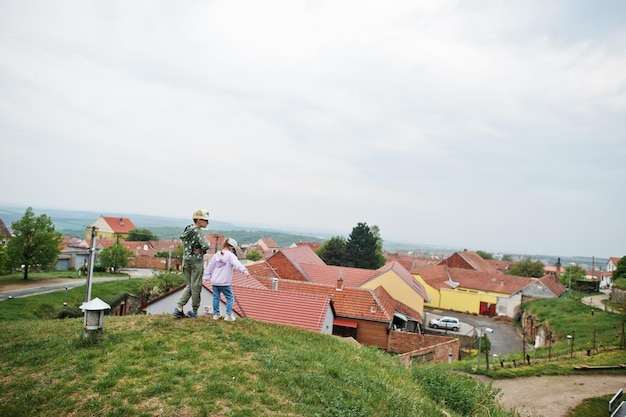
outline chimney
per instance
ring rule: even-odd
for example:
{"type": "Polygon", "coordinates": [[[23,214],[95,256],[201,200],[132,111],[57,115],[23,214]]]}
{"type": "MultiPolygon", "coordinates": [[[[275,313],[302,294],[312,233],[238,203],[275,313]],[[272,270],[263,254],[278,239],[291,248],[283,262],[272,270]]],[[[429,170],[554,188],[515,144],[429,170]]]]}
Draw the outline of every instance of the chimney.
{"type": "Polygon", "coordinates": [[[561,271],[561,262],[559,257],[556,264],[556,281],[558,282],[560,281],[561,271]]]}
{"type": "Polygon", "coordinates": [[[272,289],[273,291],[277,291],[278,289],[278,283],[279,279],[275,277],[273,277],[272,280],[272,289]]]}
{"type": "Polygon", "coordinates": [[[341,270],[340,269],[339,276],[337,281],[336,290],[338,291],[342,291],[343,287],[343,280],[342,275],[343,271],[341,270]]]}

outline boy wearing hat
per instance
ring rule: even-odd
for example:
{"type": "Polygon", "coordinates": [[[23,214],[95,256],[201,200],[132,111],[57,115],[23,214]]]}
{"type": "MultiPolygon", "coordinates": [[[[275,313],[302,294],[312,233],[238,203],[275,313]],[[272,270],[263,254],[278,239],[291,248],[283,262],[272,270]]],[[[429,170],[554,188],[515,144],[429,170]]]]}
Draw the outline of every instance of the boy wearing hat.
{"type": "Polygon", "coordinates": [[[203,258],[206,251],[210,248],[210,244],[202,231],[209,224],[209,214],[207,210],[199,209],[194,212],[192,216],[193,224],[187,226],[179,237],[183,243],[183,274],[185,282],[185,288],[181,296],[173,313],[177,317],[186,317],[182,309],[191,297],[192,302],[192,309],[186,313],[193,318],[197,317],[197,312],[200,305],[200,299],[203,270],[203,258]]]}
{"type": "Polygon", "coordinates": [[[233,268],[235,268],[240,272],[248,276],[250,275],[247,269],[240,262],[236,254],[238,244],[233,238],[226,238],[223,248],[221,251],[214,254],[203,274],[202,280],[205,281],[211,280],[213,295],[213,319],[217,320],[221,317],[220,312],[220,294],[223,293],[226,299],[226,312],[225,321],[234,321],[235,317],[233,314],[234,297],[231,284],[232,280],[233,268]]]}

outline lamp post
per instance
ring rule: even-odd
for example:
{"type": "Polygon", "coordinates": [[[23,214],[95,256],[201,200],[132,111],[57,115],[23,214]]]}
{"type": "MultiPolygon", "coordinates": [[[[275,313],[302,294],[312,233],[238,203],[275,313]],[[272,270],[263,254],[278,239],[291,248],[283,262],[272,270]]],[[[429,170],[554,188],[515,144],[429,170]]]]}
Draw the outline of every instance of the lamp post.
{"type": "MultiPolygon", "coordinates": [[[[481,344],[483,333],[480,329],[484,327],[484,332],[491,333],[495,332],[494,331],[493,329],[485,326],[477,326],[475,330],[479,338],[478,340],[478,344],[477,365],[477,370],[479,369],[480,365],[481,344]]],[[[487,361],[487,365],[488,367],[488,363],[487,361]]]]}
{"type": "Polygon", "coordinates": [[[65,293],[63,306],[66,307],[67,307],[67,294],[68,288],[69,287],[65,286],[65,293]]]}

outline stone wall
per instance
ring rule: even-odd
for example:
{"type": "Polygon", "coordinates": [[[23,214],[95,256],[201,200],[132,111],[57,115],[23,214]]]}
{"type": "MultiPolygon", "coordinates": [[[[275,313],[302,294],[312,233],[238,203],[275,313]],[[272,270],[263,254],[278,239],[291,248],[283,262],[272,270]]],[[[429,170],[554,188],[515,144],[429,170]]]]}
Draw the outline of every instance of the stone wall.
{"type": "Polygon", "coordinates": [[[621,289],[617,288],[613,288],[611,291],[610,301],[615,304],[626,304],[626,290],[621,289]]]}

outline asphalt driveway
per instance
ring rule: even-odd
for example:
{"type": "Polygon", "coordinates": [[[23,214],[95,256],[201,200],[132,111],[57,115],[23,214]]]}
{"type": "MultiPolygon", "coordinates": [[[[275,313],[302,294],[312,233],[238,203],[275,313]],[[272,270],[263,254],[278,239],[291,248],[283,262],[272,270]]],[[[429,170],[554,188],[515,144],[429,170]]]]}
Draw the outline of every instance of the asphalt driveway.
{"type": "Polygon", "coordinates": [[[517,326],[516,328],[513,323],[483,316],[471,315],[437,309],[425,309],[425,324],[431,319],[446,316],[457,317],[461,322],[461,328],[458,332],[429,329],[429,331],[440,333],[447,333],[453,335],[474,336],[477,328],[481,331],[486,328],[492,328],[494,332],[489,334],[489,338],[492,346],[491,350],[492,354],[500,355],[519,352],[525,349],[530,350],[533,346],[526,344],[525,348],[522,344],[522,338],[517,326]]]}

